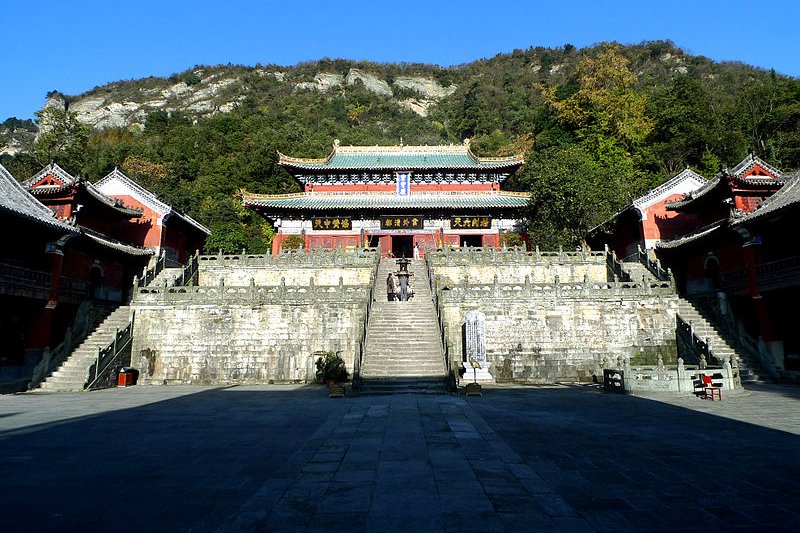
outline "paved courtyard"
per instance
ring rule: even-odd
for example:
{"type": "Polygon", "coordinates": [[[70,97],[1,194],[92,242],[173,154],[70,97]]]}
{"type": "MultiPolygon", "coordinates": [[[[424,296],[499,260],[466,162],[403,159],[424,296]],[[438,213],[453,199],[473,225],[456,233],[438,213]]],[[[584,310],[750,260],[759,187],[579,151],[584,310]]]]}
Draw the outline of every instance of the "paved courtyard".
{"type": "Polygon", "coordinates": [[[0,396],[0,471],[2,475],[1,515],[5,531],[377,531],[765,531],[796,531],[800,525],[800,388],[768,386],[726,396],[722,403],[670,396],[635,397],[604,394],[590,387],[500,388],[486,390],[485,397],[405,396],[328,399],[322,387],[136,387],[89,393],[0,396]]]}

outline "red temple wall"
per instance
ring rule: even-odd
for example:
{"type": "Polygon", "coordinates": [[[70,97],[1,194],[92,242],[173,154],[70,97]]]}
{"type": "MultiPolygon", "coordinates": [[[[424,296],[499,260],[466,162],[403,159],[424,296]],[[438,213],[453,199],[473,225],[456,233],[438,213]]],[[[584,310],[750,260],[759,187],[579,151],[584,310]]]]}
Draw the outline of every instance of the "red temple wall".
{"type": "Polygon", "coordinates": [[[92,268],[96,265],[100,268],[102,272],[101,285],[122,289],[125,284],[124,275],[124,267],[120,262],[107,258],[94,256],[83,252],[71,250],[67,250],[65,254],[63,266],[62,275],[68,277],[79,280],[89,281],[92,268]]]}
{"type": "Polygon", "coordinates": [[[131,229],[129,234],[134,240],[130,240],[120,239],[135,245],[143,247],[151,247],[156,248],[162,246],[162,226],[157,225],[161,215],[140,202],[136,198],[126,195],[115,195],[110,197],[120,199],[126,206],[142,210],[144,214],[138,220],[138,226],[131,229]]]}
{"type": "Polygon", "coordinates": [[[359,234],[350,234],[346,235],[307,235],[307,245],[309,249],[324,248],[354,248],[359,247],[359,234]]]}
{"type": "Polygon", "coordinates": [[[654,240],[671,239],[679,235],[683,235],[693,227],[694,221],[688,225],[686,219],[688,215],[672,211],[666,210],[665,203],[677,200],[681,198],[683,194],[676,194],[670,196],[663,200],[644,209],[645,216],[642,222],[642,233],[646,240],[654,240]]]}

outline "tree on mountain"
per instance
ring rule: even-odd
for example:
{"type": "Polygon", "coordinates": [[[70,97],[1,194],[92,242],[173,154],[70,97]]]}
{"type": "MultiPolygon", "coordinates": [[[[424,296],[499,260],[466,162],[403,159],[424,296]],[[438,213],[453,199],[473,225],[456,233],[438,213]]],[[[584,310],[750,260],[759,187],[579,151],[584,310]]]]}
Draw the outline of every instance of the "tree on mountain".
{"type": "Polygon", "coordinates": [[[633,154],[644,142],[647,136],[653,128],[653,122],[646,114],[646,97],[633,89],[637,77],[631,72],[627,58],[622,54],[619,45],[606,45],[595,57],[587,56],[578,64],[577,73],[578,90],[564,99],[560,99],[557,94],[557,87],[540,87],[546,103],[554,109],[562,123],[574,128],[579,135],[607,135],[621,144],[629,154],[633,154]]]}
{"type": "Polygon", "coordinates": [[[522,177],[531,192],[532,197],[526,212],[528,231],[532,241],[544,249],[554,249],[560,246],[573,247],[581,243],[587,231],[613,214],[624,201],[622,188],[616,177],[623,174],[617,169],[609,168],[598,162],[596,157],[581,146],[573,144],[563,147],[553,147],[536,153],[524,168],[522,177]]]}
{"type": "Polygon", "coordinates": [[[538,85],[545,102],[554,112],[560,123],[573,132],[578,142],[555,146],[536,153],[528,163],[520,180],[531,191],[532,197],[528,213],[529,229],[533,239],[545,247],[562,245],[571,246],[579,244],[588,230],[612,214],[635,195],[651,185],[641,167],[641,162],[646,159],[645,140],[653,128],[653,122],[645,111],[646,97],[634,90],[635,78],[617,44],[603,47],[596,57],[585,57],[577,66],[577,89],[566,97],[560,96],[558,87],[538,85]]]}
{"type": "Polygon", "coordinates": [[[34,145],[34,155],[41,167],[53,161],[73,172],[82,172],[87,150],[87,143],[90,132],[89,127],[79,122],[75,113],[52,106],[47,106],[36,113],[39,133],[34,145]]]}

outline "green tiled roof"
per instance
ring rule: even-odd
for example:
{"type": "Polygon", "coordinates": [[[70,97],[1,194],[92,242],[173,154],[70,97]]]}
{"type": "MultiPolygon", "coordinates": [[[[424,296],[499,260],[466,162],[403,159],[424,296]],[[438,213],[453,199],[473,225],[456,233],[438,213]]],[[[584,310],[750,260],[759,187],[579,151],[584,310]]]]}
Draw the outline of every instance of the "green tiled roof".
{"type": "Polygon", "coordinates": [[[399,196],[392,194],[344,194],[304,193],[285,195],[263,195],[243,194],[244,206],[265,209],[306,211],[348,209],[391,209],[395,210],[416,209],[481,209],[504,208],[521,208],[527,205],[530,196],[519,193],[497,192],[493,193],[422,194],[414,194],[407,196],[399,196]]]}
{"type": "Polygon", "coordinates": [[[332,169],[368,169],[389,168],[393,169],[464,168],[480,168],[508,166],[508,163],[495,162],[481,163],[473,159],[466,154],[395,154],[388,153],[384,154],[335,154],[325,166],[332,169]]]}
{"type": "Polygon", "coordinates": [[[325,158],[313,159],[290,157],[279,153],[281,165],[292,168],[310,170],[347,169],[374,170],[455,169],[487,169],[504,168],[515,169],[525,162],[521,155],[497,158],[481,158],[474,155],[469,148],[469,142],[462,145],[432,146],[377,146],[373,147],[361,146],[340,146],[336,142],[331,154],[325,158]]]}

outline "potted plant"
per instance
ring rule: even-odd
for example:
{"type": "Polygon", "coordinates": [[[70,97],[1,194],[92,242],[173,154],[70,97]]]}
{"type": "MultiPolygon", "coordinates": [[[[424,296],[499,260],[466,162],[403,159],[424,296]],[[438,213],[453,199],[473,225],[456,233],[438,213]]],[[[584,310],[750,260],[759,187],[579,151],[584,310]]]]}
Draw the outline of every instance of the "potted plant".
{"type": "Polygon", "coordinates": [[[339,352],[327,351],[322,353],[315,363],[316,367],[316,378],[318,382],[326,383],[329,388],[337,383],[345,381],[349,379],[344,360],[340,357],[339,352]]]}

